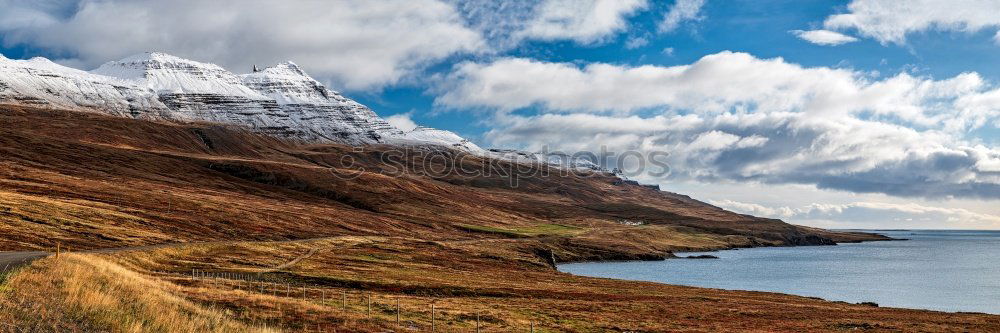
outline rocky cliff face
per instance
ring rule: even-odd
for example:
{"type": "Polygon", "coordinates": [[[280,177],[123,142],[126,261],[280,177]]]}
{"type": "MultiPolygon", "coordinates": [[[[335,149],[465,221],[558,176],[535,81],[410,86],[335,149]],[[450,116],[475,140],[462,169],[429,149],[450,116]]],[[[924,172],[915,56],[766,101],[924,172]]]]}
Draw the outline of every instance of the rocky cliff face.
{"type": "Polygon", "coordinates": [[[283,130],[297,131],[296,136],[305,137],[311,140],[322,140],[352,143],[356,144],[385,142],[394,137],[403,136],[404,132],[394,127],[378,116],[369,108],[330,90],[308,75],[292,62],[286,62],[241,77],[243,84],[277,102],[281,114],[286,122],[292,124],[307,124],[306,128],[284,127],[283,130]]]}
{"type": "Polygon", "coordinates": [[[395,128],[367,107],[326,88],[293,63],[288,62],[240,76],[218,66],[153,52],[140,54],[105,64],[89,73],[56,64],[46,59],[12,60],[0,56],[0,103],[17,104],[98,111],[124,117],[184,121],[207,121],[245,126],[259,132],[311,142],[332,142],[356,145],[381,143],[390,144],[402,143],[444,146],[475,152],[482,151],[470,142],[448,131],[423,129],[407,132],[395,128]]]}

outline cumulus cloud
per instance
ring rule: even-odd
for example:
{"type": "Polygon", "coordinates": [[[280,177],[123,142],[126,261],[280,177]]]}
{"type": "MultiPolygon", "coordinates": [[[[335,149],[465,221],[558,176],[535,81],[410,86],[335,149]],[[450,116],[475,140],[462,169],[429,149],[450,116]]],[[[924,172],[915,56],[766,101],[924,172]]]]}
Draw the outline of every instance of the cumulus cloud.
{"type": "Polygon", "coordinates": [[[528,40],[556,41],[567,40],[583,45],[604,43],[627,29],[629,17],[648,7],[647,0],[586,0],[504,1],[470,0],[306,1],[289,6],[280,2],[259,0],[230,0],[210,1],[182,0],[166,2],[150,0],[50,0],[30,1],[0,0],[0,37],[6,46],[25,45],[62,56],[60,62],[89,67],[144,51],[161,51],[192,59],[215,62],[228,68],[249,68],[254,64],[264,65],[292,59],[317,77],[330,80],[334,86],[351,90],[379,89],[413,77],[429,66],[455,55],[488,54],[513,48],[528,40]]]}
{"type": "Polygon", "coordinates": [[[522,30],[518,31],[516,35],[525,39],[546,40],[573,40],[583,44],[590,44],[602,41],[606,38],[625,29],[627,25],[626,17],[647,6],[646,0],[546,0],[536,8],[536,14],[522,30]]]}
{"type": "Polygon", "coordinates": [[[481,35],[468,27],[453,6],[436,0],[341,1],[306,1],[290,6],[281,2],[257,0],[232,0],[210,1],[181,0],[168,2],[148,0],[82,0],[72,6],[74,12],[59,16],[51,6],[40,6],[32,2],[4,2],[0,22],[5,45],[24,44],[62,54],[89,67],[143,51],[158,50],[190,58],[217,62],[229,68],[249,68],[253,64],[268,64],[292,59],[317,76],[328,78],[348,89],[374,89],[394,83],[426,65],[457,53],[473,52],[484,47],[481,35]]]}
{"type": "Polygon", "coordinates": [[[412,120],[410,113],[402,113],[400,114],[392,115],[385,118],[387,122],[395,127],[400,129],[404,131],[411,131],[419,126],[412,120]]]}
{"type": "Polygon", "coordinates": [[[925,0],[898,1],[894,0],[853,0],[847,7],[847,13],[833,15],[826,19],[824,26],[829,29],[856,29],[861,35],[873,38],[884,44],[890,43],[905,44],[907,34],[932,30],[975,32],[984,29],[997,29],[1000,25],[1000,2],[991,0],[953,0],[947,1],[925,0]]]}
{"type": "Polygon", "coordinates": [[[867,113],[873,117],[889,118],[924,127],[943,126],[951,130],[963,130],[984,125],[989,120],[998,117],[997,104],[1000,100],[1000,91],[987,89],[989,85],[976,73],[965,73],[943,81],[917,77],[904,73],[879,81],[871,81],[867,73],[822,67],[806,68],[786,62],[781,58],[759,59],[748,54],[728,51],[706,56],[692,64],[666,67],[649,65],[636,67],[597,63],[580,66],[570,63],[551,63],[522,58],[504,58],[487,64],[467,62],[457,65],[437,100],[440,105],[456,107],[486,107],[504,110],[513,110],[537,105],[550,110],[578,112],[630,112],[655,107],[713,113],[748,107],[769,112],[805,112],[817,117],[835,117],[853,113],[867,113]]]}
{"type": "Polygon", "coordinates": [[[814,44],[828,46],[834,46],[854,42],[858,40],[857,38],[833,31],[825,30],[812,30],[808,31],[798,30],[793,30],[792,33],[801,39],[802,39],[814,44]]]}
{"type": "Polygon", "coordinates": [[[781,219],[787,219],[795,216],[797,212],[796,210],[785,206],[779,207],[773,207],[752,203],[748,203],[724,199],[726,200],[710,200],[709,203],[716,206],[740,213],[762,217],[776,218],[781,219]]]}
{"type": "Polygon", "coordinates": [[[671,32],[675,30],[683,23],[687,21],[695,21],[703,19],[699,14],[706,1],[704,0],[677,0],[675,3],[666,14],[658,26],[658,31],[665,33],[671,32]]]}
{"type": "Polygon", "coordinates": [[[1000,150],[963,141],[962,133],[993,124],[1000,116],[1000,92],[972,72],[940,80],[903,73],[876,81],[863,72],[822,67],[807,68],[777,59],[760,59],[744,53],[723,52],[705,57],[690,65],[632,67],[597,63],[585,65],[507,58],[484,64],[468,62],[458,65],[442,87],[437,103],[444,106],[496,110],[495,127],[485,137],[497,145],[518,145],[536,151],[544,146],[565,151],[597,151],[603,146],[613,150],[668,151],[673,180],[761,182],[771,184],[808,184],[821,188],[866,193],[885,193],[898,196],[1000,198],[1000,174],[994,169],[1000,150]],[[539,108],[539,114],[527,116],[511,112],[525,108],[539,108]]]}
{"type": "Polygon", "coordinates": [[[854,224],[892,226],[904,228],[923,227],[935,227],[993,229],[1000,227],[1000,216],[975,212],[965,209],[928,206],[914,203],[856,202],[845,204],[822,204],[816,203],[801,207],[789,207],[785,206],[771,207],[764,205],[727,200],[710,201],[714,205],[742,213],[804,222],[833,221],[827,225],[849,225],[854,224]]]}

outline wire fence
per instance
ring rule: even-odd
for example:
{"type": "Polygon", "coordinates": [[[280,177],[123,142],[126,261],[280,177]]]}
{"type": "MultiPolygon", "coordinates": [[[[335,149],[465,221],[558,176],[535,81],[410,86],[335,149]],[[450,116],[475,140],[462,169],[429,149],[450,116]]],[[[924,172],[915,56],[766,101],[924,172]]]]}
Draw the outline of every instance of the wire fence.
{"type": "MultiPolygon", "coordinates": [[[[470,307],[441,306],[436,298],[394,294],[387,294],[350,288],[287,282],[281,278],[263,273],[212,271],[192,269],[190,273],[166,272],[152,272],[161,275],[168,275],[178,279],[189,280],[193,286],[202,284],[208,287],[241,291],[259,296],[281,298],[282,302],[272,302],[275,312],[267,314],[258,313],[252,318],[243,318],[255,326],[263,325],[279,329],[294,329],[298,331],[320,332],[335,331],[337,325],[327,325],[316,323],[309,327],[310,318],[303,318],[297,322],[285,322],[286,318],[309,314],[310,310],[300,305],[296,308],[282,307],[282,303],[293,301],[303,302],[356,318],[385,327],[393,327],[397,330],[439,332],[449,331],[456,326],[480,332],[492,327],[495,331],[502,324],[504,331],[534,332],[541,329],[533,320],[519,325],[504,321],[492,314],[484,315],[484,311],[470,307]],[[266,321],[260,317],[270,317],[266,321]]],[[[206,301],[209,308],[224,308],[225,302],[206,301]]],[[[322,318],[312,321],[322,322],[322,318]]]]}
{"type": "MultiPolygon", "coordinates": [[[[309,318],[311,310],[302,305],[317,306],[329,312],[340,312],[342,322],[348,319],[360,320],[372,325],[410,331],[443,332],[452,330],[457,326],[465,330],[473,329],[478,333],[491,327],[495,330],[501,327],[506,331],[535,332],[540,329],[533,320],[520,325],[502,320],[496,316],[489,314],[484,318],[484,311],[475,309],[477,306],[442,306],[437,298],[397,294],[385,294],[353,288],[291,282],[279,275],[260,273],[213,271],[194,269],[187,273],[162,271],[150,271],[155,275],[180,281],[185,281],[191,285],[244,292],[254,296],[280,298],[268,301],[274,310],[250,309],[251,314],[237,319],[252,327],[267,327],[282,330],[317,332],[336,332],[339,325],[328,321],[322,313],[311,313],[315,318],[309,318]],[[293,301],[301,303],[295,306],[287,305],[293,301]]],[[[224,313],[234,309],[221,299],[206,297],[205,306],[224,313]]],[[[21,266],[6,264],[0,271],[0,284],[4,284],[21,266]]]]}

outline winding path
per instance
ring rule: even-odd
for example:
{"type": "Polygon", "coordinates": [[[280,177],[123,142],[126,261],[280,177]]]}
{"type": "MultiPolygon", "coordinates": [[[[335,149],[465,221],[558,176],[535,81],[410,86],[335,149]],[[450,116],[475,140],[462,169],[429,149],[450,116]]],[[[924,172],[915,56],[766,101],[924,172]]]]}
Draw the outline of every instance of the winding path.
{"type": "Polygon", "coordinates": [[[311,248],[307,253],[301,256],[297,257],[290,261],[275,267],[268,269],[264,270],[264,272],[270,272],[279,271],[285,269],[294,265],[312,256],[318,252],[320,248],[311,248]]]}

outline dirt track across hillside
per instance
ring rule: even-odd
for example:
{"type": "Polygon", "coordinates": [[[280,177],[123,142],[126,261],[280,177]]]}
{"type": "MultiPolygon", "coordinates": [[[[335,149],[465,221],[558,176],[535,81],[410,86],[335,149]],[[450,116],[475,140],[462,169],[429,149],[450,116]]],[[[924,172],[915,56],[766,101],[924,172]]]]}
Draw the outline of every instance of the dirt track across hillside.
{"type": "Polygon", "coordinates": [[[0,252],[0,267],[8,267],[12,268],[27,264],[37,259],[39,259],[49,255],[51,253],[39,251],[29,251],[27,252],[0,252]]]}

